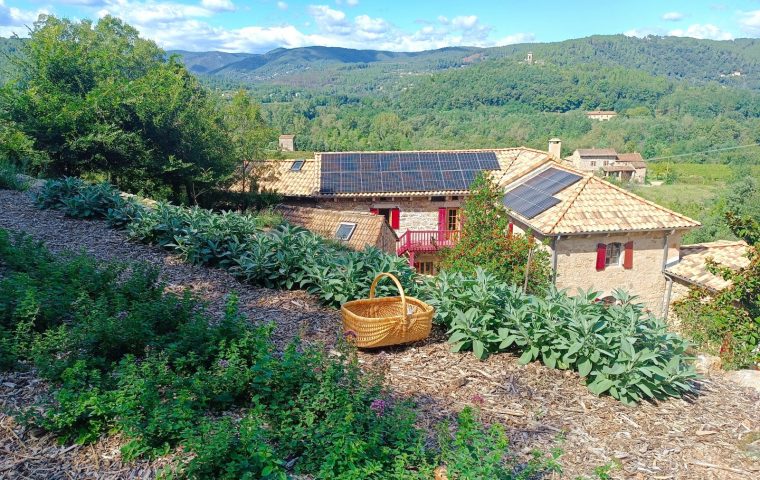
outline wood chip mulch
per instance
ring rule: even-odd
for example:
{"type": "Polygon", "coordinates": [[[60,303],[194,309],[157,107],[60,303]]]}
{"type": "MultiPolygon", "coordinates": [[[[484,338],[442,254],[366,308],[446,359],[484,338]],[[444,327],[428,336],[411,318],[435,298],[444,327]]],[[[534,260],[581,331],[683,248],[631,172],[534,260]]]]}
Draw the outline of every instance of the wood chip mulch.
{"type": "MultiPolygon", "coordinates": [[[[512,354],[495,355],[482,363],[469,354],[450,353],[442,332],[436,331],[428,340],[413,345],[361,353],[361,362],[384,370],[387,383],[397,396],[415,399],[420,409],[420,424],[429,429],[440,419],[449,418],[467,404],[478,407],[486,421],[502,423],[507,429],[514,450],[521,453],[561,446],[562,479],[591,474],[596,466],[613,463],[612,478],[653,479],[760,479],[760,394],[729,382],[721,372],[710,373],[699,385],[700,393],[693,398],[628,407],[610,398],[591,395],[575,373],[549,369],[537,363],[521,366],[512,354]]],[[[189,265],[158,248],[130,242],[123,233],[109,229],[104,222],[67,219],[59,212],[35,209],[28,194],[0,190],[0,228],[23,231],[46,243],[52,251],[84,251],[98,259],[147,262],[156,265],[170,290],[188,289],[207,300],[212,314],[222,315],[226,296],[234,291],[239,295],[241,311],[254,321],[276,321],[275,338],[279,343],[298,335],[309,341],[329,343],[340,329],[339,312],[322,307],[312,296],[300,291],[277,291],[245,285],[223,271],[189,265]]],[[[46,385],[30,372],[9,374],[0,372],[0,478],[153,478],[171,459],[122,463],[118,450],[124,439],[109,437],[91,446],[61,445],[49,433],[26,430],[15,422],[10,413],[29,405],[46,392],[46,385]]]]}

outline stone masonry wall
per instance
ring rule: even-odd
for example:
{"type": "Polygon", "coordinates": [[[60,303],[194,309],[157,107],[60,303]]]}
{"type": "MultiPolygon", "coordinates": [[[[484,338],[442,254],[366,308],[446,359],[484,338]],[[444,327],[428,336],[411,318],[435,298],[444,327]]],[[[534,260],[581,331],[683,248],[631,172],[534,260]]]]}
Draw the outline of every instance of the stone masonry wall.
{"type": "Polygon", "coordinates": [[[661,315],[665,288],[665,279],[662,271],[664,236],[663,232],[643,233],[615,236],[600,235],[563,237],[557,244],[557,288],[568,288],[573,295],[579,289],[587,290],[592,289],[609,296],[615,288],[621,288],[638,296],[640,301],[656,315],[661,315]],[[597,244],[602,243],[606,244],[617,242],[624,244],[629,241],[633,241],[633,269],[625,269],[621,266],[611,266],[602,271],[596,271],[597,244]]]}

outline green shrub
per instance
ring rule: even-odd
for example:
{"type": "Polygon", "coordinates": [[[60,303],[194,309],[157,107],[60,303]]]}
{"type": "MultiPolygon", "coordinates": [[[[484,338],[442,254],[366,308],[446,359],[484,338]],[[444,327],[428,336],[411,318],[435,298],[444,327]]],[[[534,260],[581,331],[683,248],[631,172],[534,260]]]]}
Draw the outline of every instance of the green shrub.
{"type": "Polygon", "coordinates": [[[676,335],[668,332],[664,323],[644,312],[644,308],[623,292],[615,291],[616,304],[608,306],[598,300],[599,294],[591,291],[572,297],[552,289],[544,296],[526,295],[517,287],[501,282],[492,274],[479,269],[474,278],[457,273],[442,273],[427,282],[422,291],[436,308],[436,321],[448,327],[453,351],[470,350],[481,360],[492,353],[515,349],[520,355],[520,364],[540,360],[550,368],[575,369],[585,379],[590,391],[597,395],[606,393],[626,403],[634,403],[644,399],[661,399],[671,396],[677,397],[693,391],[691,380],[697,376],[686,353],[689,343],[676,335]]]}
{"type": "Polygon", "coordinates": [[[484,269],[506,283],[523,286],[527,276],[527,285],[530,292],[541,292],[550,284],[549,254],[535,242],[531,236],[519,234],[509,234],[509,213],[503,202],[504,190],[484,174],[480,174],[471,185],[471,194],[465,201],[462,213],[463,218],[460,237],[456,245],[442,252],[441,268],[453,272],[461,272],[473,276],[477,269],[484,269]]]}
{"type": "Polygon", "coordinates": [[[6,189],[11,190],[26,191],[29,187],[29,182],[21,179],[19,176],[20,172],[18,168],[11,164],[0,160],[0,190],[6,189]]]}
{"type": "MultiPolygon", "coordinates": [[[[411,296],[416,290],[415,273],[405,260],[373,248],[355,252],[299,227],[278,223],[279,217],[267,211],[258,215],[230,212],[217,213],[197,207],[189,208],[159,203],[153,208],[145,208],[133,200],[124,200],[110,187],[104,184],[89,185],[81,180],[66,178],[62,180],[49,182],[38,195],[38,204],[43,208],[59,208],[78,218],[106,218],[113,227],[126,229],[130,237],[143,242],[152,243],[173,251],[190,263],[228,269],[235,275],[251,284],[283,289],[302,288],[319,297],[324,304],[337,307],[349,300],[366,297],[373,279],[378,273],[390,271],[398,277],[411,296]]],[[[396,295],[395,287],[385,283],[378,288],[378,295],[396,295]]]]}
{"type": "Polygon", "coordinates": [[[503,427],[497,424],[486,427],[477,421],[476,412],[468,406],[458,414],[455,427],[447,422],[439,425],[438,437],[440,449],[440,463],[445,465],[448,477],[452,480],[478,479],[511,480],[541,478],[548,473],[562,471],[556,461],[560,452],[556,450],[548,457],[539,452],[534,452],[533,457],[527,464],[520,464],[509,452],[509,443],[503,427]]]}

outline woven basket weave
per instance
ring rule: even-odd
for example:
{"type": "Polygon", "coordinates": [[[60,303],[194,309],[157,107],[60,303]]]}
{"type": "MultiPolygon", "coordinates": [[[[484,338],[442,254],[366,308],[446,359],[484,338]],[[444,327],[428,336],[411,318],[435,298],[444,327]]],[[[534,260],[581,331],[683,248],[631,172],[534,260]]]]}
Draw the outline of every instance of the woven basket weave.
{"type": "Polygon", "coordinates": [[[403,288],[397,278],[389,273],[380,273],[375,278],[370,289],[369,299],[363,299],[346,302],[341,308],[344,330],[347,336],[355,335],[354,343],[359,347],[372,348],[393,345],[411,342],[423,339],[429,336],[431,330],[434,311],[433,307],[413,297],[406,297],[403,288]],[[375,298],[375,292],[378,281],[384,277],[388,277],[394,282],[401,296],[375,298]]]}

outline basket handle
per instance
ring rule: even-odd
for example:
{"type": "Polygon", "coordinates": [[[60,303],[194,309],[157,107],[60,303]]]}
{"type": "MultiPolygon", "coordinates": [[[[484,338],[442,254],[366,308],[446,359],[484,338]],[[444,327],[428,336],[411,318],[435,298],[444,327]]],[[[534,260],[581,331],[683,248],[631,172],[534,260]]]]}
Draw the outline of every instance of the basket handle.
{"type": "Polygon", "coordinates": [[[370,289],[369,298],[371,299],[375,298],[375,293],[376,287],[379,281],[384,277],[388,277],[393,281],[397,288],[400,294],[402,310],[403,314],[404,322],[403,326],[404,330],[408,327],[408,316],[406,297],[402,286],[397,277],[392,274],[387,272],[384,272],[377,275],[374,280],[372,284],[370,289]]]}

